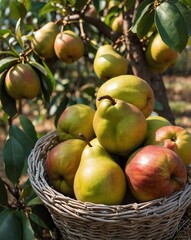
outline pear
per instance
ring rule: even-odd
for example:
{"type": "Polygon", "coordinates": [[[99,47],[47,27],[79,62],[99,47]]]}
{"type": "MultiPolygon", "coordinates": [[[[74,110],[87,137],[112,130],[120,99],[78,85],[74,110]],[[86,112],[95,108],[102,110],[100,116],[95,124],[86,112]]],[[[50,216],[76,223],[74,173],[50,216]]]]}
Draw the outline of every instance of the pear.
{"type": "Polygon", "coordinates": [[[71,64],[75,62],[81,58],[84,54],[85,50],[85,46],[83,41],[81,37],[79,36],[74,32],[70,30],[66,30],[64,31],[59,33],[56,37],[54,44],[54,49],[57,56],[60,60],[64,62],[64,63],[71,64]]]}
{"type": "Polygon", "coordinates": [[[151,38],[151,40],[149,43],[145,53],[146,60],[149,68],[152,72],[157,72],[161,73],[166,71],[169,68],[175,64],[178,58],[178,52],[166,45],[161,38],[158,32],[151,38]]]}
{"type": "Polygon", "coordinates": [[[80,163],[74,178],[74,182],[73,186],[76,199],[85,202],[91,202],[97,204],[102,204],[113,205],[122,203],[125,195],[126,189],[126,181],[124,172],[121,168],[112,158],[104,148],[98,145],[93,146],[89,144],[83,150],[80,163]]]}
{"type": "Polygon", "coordinates": [[[18,63],[9,69],[5,77],[5,88],[8,94],[14,99],[18,100],[23,98],[28,99],[32,99],[40,95],[41,91],[41,82],[39,76],[31,65],[27,63],[18,63]]]}
{"type": "Polygon", "coordinates": [[[144,145],[149,145],[149,143],[154,142],[155,138],[155,136],[157,129],[158,129],[164,126],[168,126],[172,125],[169,120],[164,117],[157,115],[153,115],[149,116],[146,120],[147,122],[147,132],[144,142],[143,146],[144,145]]]}
{"type": "Polygon", "coordinates": [[[51,150],[47,155],[47,157],[45,163],[46,168],[49,181],[49,182],[55,189],[68,196],[74,196],[73,187],[73,183],[75,174],[77,170],[81,159],[81,155],[86,145],[86,142],[80,139],[70,139],[60,143],[51,149],[51,150]]]}
{"type": "Polygon", "coordinates": [[[32,48],[34,52],[42,58],[45,59],[50,59],[54,57],[55,57],[54,44],[55,39],[57,35],[59,32],[59,28],[57,24],[53,22],[49,22],[46,24],[41,28],[35,32],[33,33],[33,37],[31,43],[32,48]]]}
{"type": "Polygon", "coordinates": [[[100,101],[98,101],[99,97],[105,95],[110,95],[111,97],[119,99],[125,101],[134,105],[142,111],[146,118],[151,114],[154,108],[154,95],[153,91],[151,87],[145,80],[134,75],[127,74],[129,75],[123,75],[115,77],[114,77],[103,83],[97,92],[96,102],[96,106],[98,107],[100,103],[100,101]]]}
{"type": "Polygon", "coordinates": [[[146,134],[147,130],[147,125],[145,117],[143,113],[135,106],[131,104],[124,101],[118,99],[114,99],[107,95],[100,97],[100,104],[95,113],[93,121],[93,125],[94,131],[101,145],[108,151],[125,157],[142,144],[146,134]]]}
{"type": "Polygon", "coordinates": [[[106,81],[111,78],[114,77],[121,75],[126,74],[128,69],[128,62],[125,58],[115,51],[115,50],[112,45],[107,44],[107,45],[100,46],[99,49],[98,49],[94,60],[93,67],[96,74],[101,80],[106,81]]]}
{"type": "Polygon", "coordinates": [[[95,134],[93,128],[93,119],[95,112],[95,110],[89,106],[84,104],[75,104],[67,107],[61,114],[58,120],[57,127],[58,134],[60,141],[64,141],[68,139],[77,138],[82,138],[78,135],[81,133],[85,136],[86,139],[90,141],[91,140],[95,137],[95,134]]]}

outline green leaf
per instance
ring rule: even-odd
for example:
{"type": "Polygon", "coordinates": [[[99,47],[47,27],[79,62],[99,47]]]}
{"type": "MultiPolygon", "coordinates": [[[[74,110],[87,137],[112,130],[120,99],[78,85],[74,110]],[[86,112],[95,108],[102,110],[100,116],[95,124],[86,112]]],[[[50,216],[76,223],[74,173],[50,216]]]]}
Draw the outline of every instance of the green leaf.
{"type": "Polygon", "coordinates": [[[10,97],[7,93],[5,87],[4,81],[6,73],[7,72],[2,72],[4,73],[0,74],[0,98],[2,106],[3,111],[9,115],[10,117],[14,117],[17,113],[16,100],[10,97]]]}
{"type": "Polygon", "coordinates": [[[71,6],[72,6],[77,10],[79,11],[83,9],[82,8],[86,5],[87,1],[88,0],[82,0],[78,1],[80,0],[77,0],[73,1],[75,0],[70,0],[70,2],[71,6]]]}
{"type": "Polygon", "coordinates": [[[46,69],[48,80],[47,78],[47,83],[46,81],[49,91],[50,95],[51,94],[55,87],[56,83],[55,79],[50,69],[47,64],[43,61],[44,68],[46,69]]]}
{"type": "Polygon", "coordinates": [[[39,76],[39,77],[41,81],[41,85],[44,99],[48,104],[50,100],[50,97],[55,86],[55,80],[52,74],[50,69],[49,68],[44,61],[43,63],[42,61],[43,65],[42,65],[37,62],[30,61],[29,63],[32,67],[36,68],[36,71],[39,76]]]}
{"type": "Polygon", "coordinates": [[[22,114],[19,115],[20,123],[25,133],[31,141],[33,145],[35,144],[37,140],[38,140],[37,135],[35,128],[30,119],[27,118],[22,114]]]}
{"type": "Polygon", "coordinates": [[[21,18],[22,19],[26,16],[27,12],[27,11],[23,3],[17,0],[11,0],[10,5],[10,16],[13,18],[17,19],[21,18]]]}
{"type": "Polygon", "coordinates": [[[36,197],[32,199],[27,203],[27,206],[42,205],[43,204],[42,200],[38,197],[36,197]]]}
{"type": "Polygon", "coordinates": [[[36,8],[35,8],[38,12],[39,10],[39,15],[40,17],[47,14],[47,13],[54,12],[56,9],[55,5],[52,4],[52,1],[49,1],[47,4],[41,3],[39,1],[38,6],[36,3],[36,8]]]}
{"type": "Polygon", "coordinates": [[[19,220],[15,215],[13,210],[7,209],[6,209],[1,212],[0,213],[0,238],[3,240],[9,239],[10,240],[22,240],[22,224],[19,220]]]}
{"type": "Polygon", "coordinates": [[[162,111],[164,108],[162,104],[158,101],[156,100],[154,105],[154,109],[160,111],[162,111]]]}
{"type": "Polygon", "coordinates": [[[37,217],[41,220],[39,225],[47,229],[52,229],[56,226],[55,225],[48,210],[47,209],[44,204],[39,205],[39,204],[32,206],[32,211],[33,215],[32,218],[34,221],[34,222],[38,223],[38,221],[37,217]],[[35,219],[34,217],[35,215],[35,219]]]}
{"type": "Polygon", "coordinates": [[[21,27],[20,29],[21,22],[21,18],[19,18],[16,24],[15,30],[15,34],[16,38],[22,49],[24,49],[24,42],[22,38],[21,27]]]}
{"type": "Polygon", "coordinates": [[[188,36],[191,36],[191,10],[187,8],[184,4],[180,2],[177,2],[175,3],[177,7],[181,13],[185,21],[185,24],[187,27],[188,36]]]}
{"type": "Polygon", "coordinates": [[[32,221],[38,225],[43,228],[47,228],[46,224],[45,224],[41,218],[40,218],[35,214],[31,213],[30,216],[31,221],[32,221]]]}
{"type": "Polygon", "coordinates": [[[154,21],[154,14],[155,14],[154,10],[149,10],[145,12],[145,13],[140,20],[137,26],[137,34],[140,39],[144,37],[149,31],[153,25],[154,21]]]}
{"type": "Polygon", "coordinates": [[[32,149],[33,149],[34,145],[34,141],[24,132],[17,126],[13,124],[12,124],[9,129],[9,135],[15,138],[21,145],[22,146],[26,157],[30,154],[32,149]]]}
{"type": "Polygon", "coordinates": [[[152,9],[153,4],[153,0],[145,0],[138,6],[134,21],[133,22],[131,29],[132,32],[137,33],[137,27],[139,24],[142,18],[145,14],[147,12],[149,13],[153,8],[152,9]]]}
{"type": "Polygon", "coordinates": [[[162,39],[170,48],[174,49],[179,52],[181,52],[185,47],[186,46],[188,37],[187,28],[185,24],[184,18],[179,10],[174,3],[165,1],[165,2],[161,3],[156,9],[155,20],[155,24],[160,35],[162,39]]]}
{"type": "Polygon", "coordinates": [[[39,71],[46,76],[47,76],[47,72],[45,68],[43,67],[45,66],[43,66],[37,62],[31,61],[27,62],[33,67],[37,69],[39,71]]]}
{"type": "MultiPolygon", "coordinates": [[[[29,179],[27,179],[27,180],[24,184],[22,188],[22,192],[20,194],[20,198],[22,201],[23,199],[26,205],[27,206],[31,206],[33,203],[34,200],[34,204],[35,204],[37,204],[37,200],[36,199],[36,203],[35,202],[36,197],[37,199],[37,196],[32,187],[29,179]],[[30,203],[31,201],[31,205],[30,203]]],[[[41,203],[42,205],[42,200],[41,203]]]]}
{"type": "Polygon", "coordinates": [[[34,235],[34,233],[29,220],[26,216],[24,212],[23,211],[19,211],[19,215],[21,216],[19,216],[22,223],[22,234],[23,232],[22,240],[34,240],[36,239],[34,235]]]}
{"type": "Polygon", "coordinates": [[[98,12],[102,11],[105,7],[106,5],[106,1],[100,0],[93,0],[93,3],[97,12],[98,12]]]}
{"type": "Polygon", "coordinates": [[[23,169],[24,163],[24,154],[22,145],[13,137],[10,137],[6,142],[3,149],[3,157],[5,165],[5,171],[6,175],[10,181],[11,180],[14,184],[17,184],[21,175],[23,169]]]}
{"type": "Polygon", "coordinates": [[[180,2],[186,6],[187,8],[191,9],[191,1],[189,0],[179,0],[179,2],[180,2]]]}
{"type": "Polygon", "coordinates": [[[121,11],[122,13],[122,10],[117,6],[112,6],[114,7],[110,8],[107,14],[104,19],[104,23],[110,26],[111,26],[112,21],[117,17],[115,16],[118,16],[121,11]]]}
{"type": "Polygon", "coordinates": [[[10,35],[12,33],[10,29],[4,29],[2,30],[1,28],[0,32],[0,36],[3,37],[5,35],[10,35]]]}
{"type": "Polygon", "coordinates": [[[49,78],[45,75],[41,74],[40,78],[41,82],[41,86],[44,99],[48,104],[50,101],[50,95],[51,95],[50,93],[48,83],[47,85],[49,78]]]}
{"type": "Polygon", "coordinates": [[[4,58],[0,60],[0,73],[1,73],[8,70],[14,65],[18,62],[18,58],[10,56],[5,58],[4,58]]]}
{"type": "Polygon", "coordinates": [[[0,205],[2,206],[6,206],[8,203],[8,198],[6,188],[4,184],[4,183],[0,177],[0,197],[1,195],[0,200],[0,205]]]}

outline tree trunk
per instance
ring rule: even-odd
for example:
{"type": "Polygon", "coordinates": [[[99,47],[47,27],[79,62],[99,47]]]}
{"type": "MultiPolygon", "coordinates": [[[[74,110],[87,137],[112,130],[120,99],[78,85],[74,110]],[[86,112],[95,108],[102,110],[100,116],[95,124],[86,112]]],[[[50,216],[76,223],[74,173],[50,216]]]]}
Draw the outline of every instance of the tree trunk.
{"type": "Polygon", "coordinates": [[[155,110],[158,114],[166,118],[173,124],[175,124],[175,122],[174,117],[170,108],[167,96],[166,91],[161,74],[154,74],[149,71],[146,61],[144,53],[141,42],[137,35],[130,31],[129,30],[132,24],[132,20],[133,16],[130,14],[136,11],[133,8],[131,13],[130,12],[124,13],[124,22],[123,27],[127,52],[127,58],[130,63],[132,72],[134,75],[138,76],[148,82],[152,88],[154,93],[155,99],[162,106],[160,110],[156,108],[155,110]]]}

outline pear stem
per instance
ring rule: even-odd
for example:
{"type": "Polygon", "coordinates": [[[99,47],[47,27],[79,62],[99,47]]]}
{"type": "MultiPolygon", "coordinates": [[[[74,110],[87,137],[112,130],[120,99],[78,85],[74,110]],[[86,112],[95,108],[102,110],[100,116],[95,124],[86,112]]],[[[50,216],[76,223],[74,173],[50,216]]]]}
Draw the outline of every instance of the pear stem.
{"type": "Polygon", "coordinates": [[[114,105],[116,104],[116,101],[114,100],[115,99],[108,95],[104,95],[100,97],[99,96],[98,101],[104,100],[102,99],[107,99],[111,101],[113,106],[114,105]]]}
{"type": "Polygon", "coordinates": [[[84,135],[81,131],[79,134],[79,135],[82,139],[83,140],[86,142],[89,147],[93,147],[90,142],[84,135]]]}

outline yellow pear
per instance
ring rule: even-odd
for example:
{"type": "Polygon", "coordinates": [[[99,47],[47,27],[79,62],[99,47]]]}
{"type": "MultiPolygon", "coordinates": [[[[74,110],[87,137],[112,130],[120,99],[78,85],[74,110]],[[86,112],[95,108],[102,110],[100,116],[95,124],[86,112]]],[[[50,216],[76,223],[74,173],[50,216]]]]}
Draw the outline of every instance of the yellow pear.
{"type": "Polygon", "coordinates": [[[176,63],[178,56],[178,52],[166,45],[163,41],[158,32],[151,40],[149,43],[145,53],[146,60],[149,68],[150,68],[151,71],[156,72],[163,72],[176,63]]]}
{"type": "Polygon", "coordinates": [[[99,49],[98,49],[94,60],[93,67],[96,74],[101,80],[106,81],[111,78],[114,77],[121,75],[126,74],[128,69],[128,61],[116,51],[115,50],[112,45],[106,44],[107,45],[100,46],[99,49]]]}
{"type": "Polygon", "coordinates": [[[81,133],[84,135],[86,139],[90,141],[91,140],[95,137],[95,134],[93,128],[93,119],[95,112],[95,110],[89,106],[84,104],[75,104],[69,106],[63,111],[58,120],[57,127],[58,135],[60,140],[63,141],[73,138],[82,138],[78,135],[81,133]]]}
{"type": "Polygon", "coordinates": [[[108,151],[115,154],[126,157],[129,154],[142,144],[142,143],[145,138],[147,127],[145,116],[143,114],[138,108],[131,104],[124,101],[118,99],[114,99],[107,95],[100,97],[100,104],[95,113],[93,121],[93,128],[98,140],[103,147],[108,151]]]}
{"type": "Polygon", "coordinates": [[[75,175],[74,182],[74,191],[76,199],[85,202],[91,202],[97,204],[102,204],[113,205],[122,203],[125,195],[126,189],[126,178],[124,173],[120,166],[116,163],[103,147],[97,145],[91,146],[93,145],[87,145],[84,149],[82,153],[80,164],[75,175]]]}
{"type": "Polygon", "coordinates": [[[169,120],[164,117],[157,115],[155,115],[151,116],[153,115],[150,116],[146,119],[147,123],[147,131],[146,136],[144,141],[144,145],[148,145],[154,141],[155,140],[155,136],[156,130],[160,128],[160,127],[172,125],[169,120]]]}
{"type": "Polygon", "coordinates": [[[136,76],[132,75],[120,75],[122,76],[115,77],[110,79],[102,84],[100,88],[98,90],[96,100],[96,106],[98,107],[100,103],[100,101],[98,101],[99,97],[103,96],[104,95],[108,95],[114,98],[116,98],[125,101],[134,105],[143,112],[146,118],[150,115],[153,110],[154,106],[154,94],[152,89],[148,83],[144,80],[136,76]]]}

